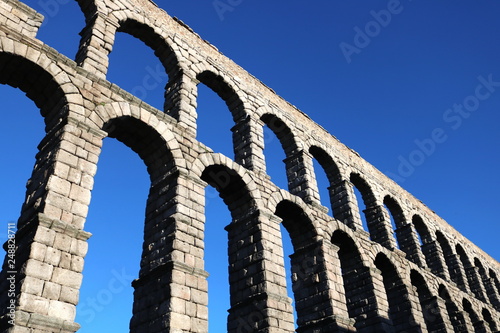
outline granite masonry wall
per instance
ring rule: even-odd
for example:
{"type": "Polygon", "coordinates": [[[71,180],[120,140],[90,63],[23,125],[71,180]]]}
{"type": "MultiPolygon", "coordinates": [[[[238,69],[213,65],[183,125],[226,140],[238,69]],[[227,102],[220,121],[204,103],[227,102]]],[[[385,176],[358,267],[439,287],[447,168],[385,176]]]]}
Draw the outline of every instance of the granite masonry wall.
{"type": "Polygon", "coordinates": [[[140,271],[133,285],[135,290],[130,332],[208,332],[207,273],[204,269],[204,190],[207,185],[215,186],[231,212],[232,222],[227,226],[230,297],[227,332],[498,332],[500,325],[500,265],[423,204],[302,113],[225,56],[182,23],[148,0],[77,0],[86,18],[78,54],[73,61],[35,38],[44,18],[18,0],[0,0],[0,83],[21,89],[38,106],[46,126],[17,226],[16,243],[9,241],[3,246],[7,252],[0,278],[0,331],[12,333],[39,332],[75,332],[81,326],[74,321],[89,235],[84,228],[103,138],[115,137],[136,152],[147,166],[151,182],[145,218],[144,244],[140,271]],[[164,110],[157,110],[105,79],[116,31],[131,34],[152,48],[168,74],[164,110]],[[217,154],[197,140],[197,86],[201,82],[216,92],[226,103],[234,121],[233,134],[234,158],[217,154]],[[266,174],[263,127],[267,125],[276,135],[284,148],[289,189],[278,188],[266,174]],[[280,223],[291,236],[294,252],[290,257],[297,320],[294,324],[292,304],[287,293],[280,223]],[[319,161],[330,183],[331,207],[321,206],[312,160],[319,161]],[[361,212],[353,189],[360,191],[366,209],[361,212]],[[364,230],[360,213],[365,215],[368,230],[364,230]]]}

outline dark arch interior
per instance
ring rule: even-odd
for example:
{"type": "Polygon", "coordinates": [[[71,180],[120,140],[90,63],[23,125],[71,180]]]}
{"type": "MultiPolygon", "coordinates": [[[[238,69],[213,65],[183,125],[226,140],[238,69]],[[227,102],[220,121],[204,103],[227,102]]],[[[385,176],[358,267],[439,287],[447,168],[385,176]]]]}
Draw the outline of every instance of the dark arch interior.
{"type": "Polygon", "coordinates": [[[313,156],[320,164],[323,168],[331,185],[335,184],[341,180],[341,176],[340,171],[331,156],[324,151],[324,150],[320,148],[315,146],[311,146],[309,151],[313,156]]]}
{"type": "Polygon", "coordinates": [[[236,122],[240,119],[245,117],[245,112],[244,108],[243,103],[237,94],[231,86],[219,75],[217,75],[209,71],[205,71],[197,75],[197,79],[216,93],[226,104],[232,115],[234,121],[236,122]]]}
{"type": "Polygon", "coordinates": [[[412,223],[413,223],[418,234],[420,240],[422,244],[426,244],[432,241],[432,238],[430,233],[422,218],[418,215],[414,215],[412,219],[412,223]]]}
{"type": "Polygon", "coordinates": [[[247,215],[255,210],[255,205],[254,201],[247,186],[237,172],[223,165],[213,165],[206,168],[202,174],[201,179],[205,181],[217,190],[231,212],[233,219],[237,219],[247,215]]]}
{"type": "Polygon", "coordinates": [[[384,199],[384,203],[387,207],[394,220],[395,225],[395,229],[403,227],[405,221],[403,211],[401,207],[395,199],[387,195],[384,199]]]}
{"type": "Polygon", "coordinates": [[[331,157],[322,149],[311,145],[309,152],[315,160],[313,161],[317,184],[318,184],[318,190],[320,194],[321,203],[327,207],[330,206],[330,210],[331,216],[336,218],[340,215],[338,202],[334,202],[338,200],[333,193],[335,186],[340,186],[341,176],[340,172],[336,164],[331,157]],[[318,169],[322,168],[323,173],[318,169]],[[329,200],[329,205],[327,205],[327,200],[329,200]],[[319,166],[316,165],[316,161],[319,166]]]}
{"type": "Polygon", "coordinates": [[[283,225],[290,235],[291,240],[295,251],[299,250],[315,240],[316,232],[315,234],[314,228],[310,219],[300,207],[289,201],[283,201],[277,205],[275,214],[283,219],[283,225]]]}
{"type": "Polygon", "coordinates": [[[277,116],[270,114],[264,114],[261,119],[275,134],[279,140],[287,157],[289,157],[293,152],[297,150],[297,146],[295,140],[291,131],[289,127],[281,120],[277,116]]]}
{"type": "Polygon", "coordinates": [[[491,315],[491,314],[488,310],[484,308],[482,312],[482,315],[484,319],[488,324],[491,331],[493,332],[497,332],[497,326],[491,315]]]}
{"type": "Polygon", "coordinates": [[[407,300],[408,298],[408,292],[394,265],[391,262],[384,254],[378,254],[375,260],[375,265],[382,273],[383,281],[389,305],[389,315],[393,326],[400,328],[404,325],[408,325],[411,323],[410,316],[411,308],[407,300]]]}
{"type": "Polygon", "coordinates": [[[129,34],[139,39],[154,51],[154,53],[163,65],[166,71],[170,77],[174,77],[178,73],[178,60],[175,54],[171,48],[162,37],[155,32],[153,28],[145,24],[138,22],[133,19],[127,19],[121,23],[117,31],[129,34]]]}
{"type": "Polygon", "coordinates": [[[451,247],[448,241],[444,235],[439,231],[437,231],[436,234],[436,238],[442,250],[444,258],[451,280],[458,284],[460,284],[458,273],[454,268],[452,257],[453,252],[451,247]]]}
{"type": "Polygon", "coordinates": [[[64,93],[57,83],[50,74],[35,64],[19,56],[0,52],[0,84],[6,84],[20,89],[27,94],[25,95],[32,100],[40,110],[41,115],[45,118],[46,125],[52,122],[57,122],[58,120],[66,110],[65,108],[66,100],[64,93]]]}
{"type": "Polygon", "coordinates": [[[373,324],[364,320],[367,318],[372,318],[378,316],[376,312],[378,307],[375,301],[375,296],[373,292],[373,282],[370,273],[370,269],[364,265],[358,248],[354,240],[343,231],[338,230],[333,233],[331,242],[340,248],[338,254],[340,262],[343,282],[342,284],[344,289],[346,300],[346,304],[349,316],[355,320],[355,326],[359,331],[373,324]]]}
{"type": "Polygon", "coordinates": [[[123,116],[111,120],[106,123],[103,128],[108,133],[109,137],[115,138],[122,142],[129,147],[140,156],[148,168],[148,172],[154,181],[158,178],[167,176],[174,166],[173,162],[173,158],[164,140],[153,128],[141,121],[131,116],[123,116]]]}

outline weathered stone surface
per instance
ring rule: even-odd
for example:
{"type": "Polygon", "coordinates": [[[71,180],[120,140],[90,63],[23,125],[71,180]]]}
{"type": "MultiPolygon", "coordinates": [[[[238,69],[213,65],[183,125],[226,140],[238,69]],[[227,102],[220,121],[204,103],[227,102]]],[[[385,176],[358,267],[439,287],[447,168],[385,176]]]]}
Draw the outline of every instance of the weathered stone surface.
{"type": "Polygon", "coordinates": [[[210,45],[179,20],[169,16],[149,0],[79,0],[89,25],[82,31],[82,42],[74,62],[45,45],[35,37],[43,18],[18,0],[0,0],[0,82],[21,88],[38,105],[47,126],[46,137],[41,141],[18,225],[15,271],[6,257],[0,278],[0,317],[4,319],[12,300],[17,314],[14,327],[0,326],[1,332],[60,333],[75,332],[80,327],[74,321],[89,235],[84,229],[103,138],[118,137],[140,155],[150,172],[151,184],[145,215],[144,251],[138,280],[134,281],[135,294],[131,332],[208,332],[208,274],[204,269],[205,187],[214,186],[230,208],[233,221],[228,224],[229,257],[221,258],[224,271],[228,261],[231,302],[228,318],[228,332],[288,333],[293,332],[408,332],[497,331],[500,326],[500,265],[454,229],[450,225],[302,113],[210,45]],[[165,66],[166,93],[165,111],[155,109],[105,79],[117,29],[146,41],[165,66]],[[197,140],[197,86],[200,82],[213,89],[225,102],[235,121],[232,131],[235,159],[216,153],[197,140]],[[263,126],[268,125],[283,145],[289,190],[278,188],[266,173],[263,126]],[[328,176],[331,207],[321,206],[312,159],[317,159],[328,176]],[[292,303],[286,291],[284,260],[291,260],[297,329],[294,323],[292,303]],[[295,253],[286,259],[283,255],[280,224],[292,238],[295,253]],[[366,209],[361,211],[355,195],[355,188],[361,192],[366,209]],[[361,214],[365,214],[368,230],[363,230],[361,214]],[[397,226],[392,231],[391,216],[397,226]],[[326,214],[331,208],[334,218],[326,214]]]}

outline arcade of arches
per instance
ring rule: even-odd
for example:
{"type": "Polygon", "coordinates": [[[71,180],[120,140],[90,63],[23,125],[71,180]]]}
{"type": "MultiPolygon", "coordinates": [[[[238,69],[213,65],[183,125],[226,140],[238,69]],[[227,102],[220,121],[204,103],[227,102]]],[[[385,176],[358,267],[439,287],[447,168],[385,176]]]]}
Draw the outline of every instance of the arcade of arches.
{"type": "Polygon", "coordinates": [[[22,90],[38,107],[46,125],[45,138],[41,141],[17,227],[14,268],[6,255],[0,279],[0,332],[47,332],[72,333],[80,329],[75,317],[88,238],[85,223],[103,138],[114,137],[138,154],[145,164],[151,181],[145,216],[143,253],[138,277],[134,282],[134,308],[130,324],[130,332],[208,332],[206,272],[204,265],[204,195],[207,184],[215,188],[231,212],[232,220],[228,226],[230,299],[227,332],[497,332],[500,327],[500,265],[414,197],[410,195],[303,114],[207,43],[181,22],[171,17],[149,0],[77,0],[86,18],[77,57],[72,60],[45,45],[35,37],[44,18],[19,0],[0,0],[0,82],[22,90]],[[135,36],[153,50],[168,74],[163,111],[153,108],[105,79],[115,34],[119,31],[135,36]],[[197,87],[200,82],[212,90],[225,102],[235,124],[231,127],[235,157],[214,153],[197,139],[197,87]],[[288,189],[278,188],[267,175],[264,153],[264,125],[276,135],[284,151],[288,189]],[[330,208],[321,204],[312,160],[316,159],[329,182],[330,208]],[[283,257],[281,229],[290,236],[294,253],[288,258],[283,257]],[[285,260],[290,260],[294,302],[293,306],[286,288],[285,260]],[[9,271],[15,271],[15,286],[9,284],[9,271]]]}

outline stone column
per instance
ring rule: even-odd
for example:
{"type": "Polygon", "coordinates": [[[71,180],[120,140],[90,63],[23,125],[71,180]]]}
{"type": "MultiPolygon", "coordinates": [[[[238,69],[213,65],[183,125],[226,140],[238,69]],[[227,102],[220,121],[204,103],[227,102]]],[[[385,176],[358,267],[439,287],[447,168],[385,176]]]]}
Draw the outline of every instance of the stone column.
{"type": "Polygon", "coordinates": [[[245,216],[234,220],[226,228],[229,234],[229,274],[231,301],[228,320],[228,333],[276,333],[295,332],[291,301],[287,294],[281,235],[279,225],[281,220],[273,215],[259,211],[255,211],[245,216]]]}
{"type": "Polygon", "coordinates": [[[471,317],[471,322],[473,326],[474,330],[470,332],[481,333],[488,333],[492,331],[488,328],[487,322],[486,324],[484,320],[475,319],[477,320],[472,320],[472,318],[471,317]]]}
{"type": "Polygon", "coordinates": [[[444,302],[445,301],[438,297],[434,296],[428,299],[422,299],[421,303],[424,319],[426,323],[427,328],[429,332],[448,332],[453,333],[454,331],[450,321],[447,314],[446,307],[444,302]]]}
{"type": "Polygon", "coordinates": [[[197,106],[197,86],[200,82],[195,78],[185,72],[179,71],[177,74],[170,77],[166,87],[165,96],[165,103],[164,107],[165,113],[171,116],[179,121],[179,126],[183,128],[185,132],[194,138],[196,137],[197,129],[197,122],[196,124],[197,114],[196,110],[197,106]]]}
{"type": "Polygon", "coordinates": [[[77,122],[70,119],[69,123],[59,125],[46,135],[40,144],[32,176],[27,185],[27,194],[17,226],[15,241],[8,242],[7,247],[9,254],[5,259],[1,276],[1,291],[2,327],[12,326],[12,332],[53,332],[72,333],[79,329],[79,325],[74,322],[80,286],[82,281],[83,259],[87,251],[87,240],[91,235],[82,230],[87,213],[96,165],[105,132],[89,129],[77,122]]]}
{"type": "Polygon", "coordinates": [[[446,265],[444,258],[443,251],[435,239],[426,243],[422,247],[422,251],[424,252],[429,267],[434,274],[441,277],[446,280],[450,279],[449,278],[449,273],[447,269],[445,269],[446,265]]]}
{"type": "Polygon", "coordinates": [[[264,134],[263,130],[264,122],[259,119],[254,119],[254,116],[249,116],[239,120],[235,126],[231,129],[233,133],[233,139],[235,155],[235,161],[239,164],[250,170],[264,174],[266,171],[264,152],[264,134]]]}
{"type": "Polygon", "coordinates": [[[486,302],[486,292],[484,287],[481,281],[481,279],[478,268],[474,266],[471,266],[467,268],[466,267],[465,272],[469,279],[469,286],[474,295],[480,300],[484,302],[486,302]]]}
{"type": "Polygon", "coordinates": [[[447,262],[448,262],[450,266],[450,271],[451,269],[454,273],[454,277],[456,277],[452,280],[456,283],[459,288],[466,292],[468,292],[468,286],[466,278],[464,269],[462,263],[459,259],[457,254],[455,253],[450,253],[448,254],[447,255],[447,262]]]}
{"type": "Polygon", "coordinates": [[[168,176],[152,182],[147,205],[144,242],[139,278],[133,281],[134,295],[133,317],[130,326],[132,332],[203,332],[208,331],[208,293],[207,274],[204,269],[203,251],[204,213],[204,190],[207,184],[201,180],[190,177],[182,170],[171,170],[168,176]]]}
{"type": "Polygon", "coordinates": [[[93,17],[88,21],[86,26],[82,31],[80,45],[75,60],[78,65],[101,78],[105,78],[108,68],[109,60],[108,56],[112,49],[116,31],[118,28],[118,22],[113,21],[108,18],[102,13],[95,13],[93,17]]]}
{"type": "Polygon", "coordinates": [[[312,155],[306,151],[302,150],[298,150],[287,157],[284,161],[286,166],[289,190],[291,193],[300,197],[307,203],[319,206],[321,205],[315,176],[313,170],[312,155]]]}
{"type": "Polygon", "coordinates": [[[372,279],[374,297],[373,301],[368,302],[373,302],[376,307],[375,311],[371,314],[376,316],[369,318],[371,317],[366,318],[366,328],[373,329],[373,332],[388,332],[386,333],[394,332],[393,324],[389,316],[389,305],[386,290],[384,285],[382,273],[379,269],[371,267],[369,271],[372,279]]]}
{"type": "Polygon", "coordinates": [[[320,240],[291,254],[293,287],[295,296],[295,301],[298,317],[298,325],[297,332],[321,333],[334,332],[355,332],[354,320],[350,319],[347,311],[346,296],[338,287],[342,285],[343,281],[340,260],[338,256],[339,247],[323,240],[320,240]]]}
{"type": "Polygon", "coordinates": [[[464,332],[473,332],[478,333],[482,330],[476,330],[473,322],[473,318],[471,318],[470,313],[468,313],[465,311],[461,311],[461,312],[463,315],[463,324],[464,332]]]}
{"type": "Polygon", "coordinates": [[[450,314],[447,308],[446,301],[440,297],[436,297],[436,303],[440,313],[442,314],[443,325],[446,332],[455,332],[454,327],[450,319],[450,314]]]}
{"type": "Polygon", "coordinates": [[[393,232],[392,227],[388,213],[382,206],[377,205],[375,206],[367,207],[364,211],[371,238],[373,241],[377,242],[387,248],[392,250],[396,248],[396,241],[393,236],[393,232]]]}
{"type": "Polygon", "coordinates": [[[483,282],[486,293],[487,294],[491,304],[492,304],[494,308],[500,311],[500,301],[493,279],[485,275],[487,274],[485,272],[483,282]]]}
{"type": "Polygon", "coordinates": [[[421,267],[426,267],[425,258],[421,250],[420,244],[412,223],[408,223],[400,227],[395,231],[398,237],[400,248],[406,255],[406,258],[413,262],[421,267]]]}
{"type": "Polygon", "coordinates": [[[411,325],[411,329],[420,329],[421,332],[427,332],[426,325],[424,317],[424,311],[422,307],[416,287],[412,285],[408,285],[408,302],[410,303],[410,307],[413,315],[413,323],[408,323],[411,325]]]}
{"type": "Polygon", "coordinates": [[[356,230],[363,230],[362,223],[359,213],[359,208],[354,191],[354,185],[348,180],[342,180],[337,183],[329,187],[333,216],[338,220],[356,230]]]}

